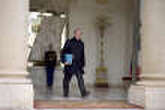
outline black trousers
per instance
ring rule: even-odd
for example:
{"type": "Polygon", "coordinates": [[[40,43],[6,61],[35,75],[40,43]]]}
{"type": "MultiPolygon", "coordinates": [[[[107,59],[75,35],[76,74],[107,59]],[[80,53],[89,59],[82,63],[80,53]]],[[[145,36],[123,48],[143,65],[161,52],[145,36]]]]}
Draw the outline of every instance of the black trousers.
{"type": "Polygon", "coordinates": [[[54,73],[55,67],[53,66],[48,66],[47,68],[46,66],[47,79],[46,77],[47,81],[47,85],[48,87],[52,87],[53,86],[54,78],[54,73]]]}
{"type": "Polygon", "coordinates": [[[83,74],[79,73],[73,74],[69,74],[65,73],[64,75],[63,84],[63,88],[64,96],[68,96],[69,92],[69,85],[71,80],[74,74],[76,76],[78,84],[80,91],[80,92],[82,96],[86,94],[86,90],[83,77],[83,74]]]}

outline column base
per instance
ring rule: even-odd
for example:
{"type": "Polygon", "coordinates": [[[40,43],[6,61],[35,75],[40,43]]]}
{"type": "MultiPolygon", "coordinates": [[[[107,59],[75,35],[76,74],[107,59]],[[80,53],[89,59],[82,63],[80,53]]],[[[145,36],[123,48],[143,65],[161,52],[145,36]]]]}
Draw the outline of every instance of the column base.
{"type": "Polygon", "coordinates": [[[33,109],[33,96],[34,98],[33,86],[30,79],[24,78],[0,78],[0,108],[6,108],[19,109],[17,110],[21,109],[22,110],[22,109],[31,110],[33,109]]]}
{"type": "MultiPolygon", "coordinates": [[[[151,109],[155,110],[162,109],[164,110],[165,108],[165,103],[164,105],[165,99],[165,86],[161,85],[157,85],[153,83],[155,82],[153,81],[149,81],[152,82],[147,84],[150,84],[150,85],[131,85],[131,86],[129,90],[128,99],[129,103],[137,105],[143,107],[148,110],[152,110],[151,109]],[[153,86],[151,85],[152,84],[150,83],[154,84],[153,86]]],[[[142,81],[138,83],[142,84],[143,82],[142,82],[142,81]]],[[[144,83],[146,84],[146,82],[144,82],[144,83]]],[[[161,82],[157,83],[159,84],[161,82]]],[[[147,82],[149,82],[148,80],[147,82]]]]}

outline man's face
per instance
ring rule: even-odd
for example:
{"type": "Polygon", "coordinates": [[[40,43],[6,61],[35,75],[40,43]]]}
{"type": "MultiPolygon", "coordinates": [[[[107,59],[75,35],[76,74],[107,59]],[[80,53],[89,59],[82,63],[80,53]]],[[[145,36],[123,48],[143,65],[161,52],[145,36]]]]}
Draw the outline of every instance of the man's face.
{"type": "Polygon", "coordinates": [[[78,29],[75,33],[76,38],[80,39],[82,34],[83,33],[79,30],[78,29]]]}

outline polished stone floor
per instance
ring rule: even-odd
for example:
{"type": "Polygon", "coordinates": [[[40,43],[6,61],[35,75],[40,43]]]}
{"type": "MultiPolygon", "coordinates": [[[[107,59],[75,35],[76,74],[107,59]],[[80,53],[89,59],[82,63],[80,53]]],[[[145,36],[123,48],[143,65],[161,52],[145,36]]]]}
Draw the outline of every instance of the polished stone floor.
{"type": "MultiPolygon", "coordinates": [[[[54,79],[54,86],[52,91],[48,91],[46,87],[45,69],[40,67],[41,68],[34,68],[31,70],[30,79],[31,77],[34,85],[35,97],[36,100],[63,100],[63,93],[62,84],[63,74],[60,70],[56,72],[54,79]]],[[[110,86],[112,87],[106,89],[100,89],[96,88],[92,85],[87,85],[88,90],[92,93],[90,95],[87,99],[86,97],[86,100],[95,100],[99,99],[106,100],[126,100],[127,98],[127,90],[126,90],[122,87],[114,87],[113,88],[111,84],[110,86]]],[[[68,100],[82,100],[82,97],[81,99],[79,89],[77,84],[77,80],[74,76],[70,84],[70,98],[69,96],[68,100]]]]}
{"type": "MultiPolygon", "coordinates": [[[[89,97],[85,98],[85,100],[100,100],[100,99],[103,100],[126,100],[127,98],[127,91],[123,88],[112,87],[110,88],[96,88],[89,86],[87,87],[91,94],[90,93],[89,97]]],[[[35,100],[66,100],[63,96],[63,92],[62,87],[54,87],[52,91],[48,90],[45,86],[35,86],[35,100]]],[[[80,93],[78,87],[71,86],[70,89],[70,96],[71,97],[67,98],[67,100],[83,100],[80,96],[80,93]]]]}
{"type": "MultiPolygon", "coordinates": [[[[125,101],[126,103],[127,97],[127,90],[122,87],[118,87],[102,88],[95,88],[95,87],[91,85],[87,85],[87,89],[89,90],[91,94],[86,98],[81,98],[78,86],[76,82],[76,80],[74,77],[70,85],[70,91],[69,98],[64,98],[63,95],[63,91],[62,86],[58,86],[61,85],[61,74],[60,76],[60,80],[56,79],[56,81],[55,83],[52,91],[48,90],[45,85],[46,84],[42,84],[45,83],[44,79],[39,78],[37,78],[41,80],[34,81],[34,82],[35,100],[46,101],[78,101],[76,102],[83,101],[90,101],[88,102],[97,101],[106,101],[104,100],[113,101],[125,101]],[[60,81],[60,85],[59,82],[57,84],[57,80],[58,81],[60,81]]],[[[71,108],[60,109],[62,108],[54,109],[45,109],[41,108],[43,109],[36,109],[39,110],[85,110],[83,109],[78,109],[71,108]]],[[[134,109],[111,109],[99,109],[92,108],[94,109],[84,109],[87,110],[141,110],[136,108],[134,109]]]]}
{"type": "MultiPolygon", "coordinates": [[[[64,98],[62,93],[62,87],[56,86],[55,85],[52,91],[50,91],[44,86],[35,86],[35,100],[41,100],[52,101],[56,101],[56,103],[62,101],[74,101],[78,102],[89,101],[89,102],[96,101],[103,101],[107,100],[112,101],[121,101],[126,102],[127,96],[127,90],[123,89],[125,88],[119,87],[101,88],[96,88],[91,86],[87,86],[88,90],[92,93],[88,97],[84,99],[80,97],[80,93],[78,88],[77,85],[75,85],[71,84],[70,89],[70,97],[68,98],[64,98]]],[[[143,109],[135,108],[127,108],[123,109],[119,108],[108,108],[110,109],[104,108],[101,109],[97,108],[85,108],[85,110],[141,110],[143,109]]],[[[56,108],[50,109],[52,108],[46,109],[42,109],[45,107],[36,109],[37,110],[84,110],[84,108],[75,109],[75,108],[56,108]]]]}

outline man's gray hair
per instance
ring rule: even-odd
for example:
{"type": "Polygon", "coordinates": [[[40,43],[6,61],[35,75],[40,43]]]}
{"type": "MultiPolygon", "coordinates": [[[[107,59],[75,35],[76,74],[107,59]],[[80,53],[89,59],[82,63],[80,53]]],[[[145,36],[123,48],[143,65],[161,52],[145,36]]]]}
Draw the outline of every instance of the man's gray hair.
{"type": "Polygon", "coordinates": [[[82,30],[79,28],[75,28],[74,30],[74,34],[78,31],[82,30]]]}

